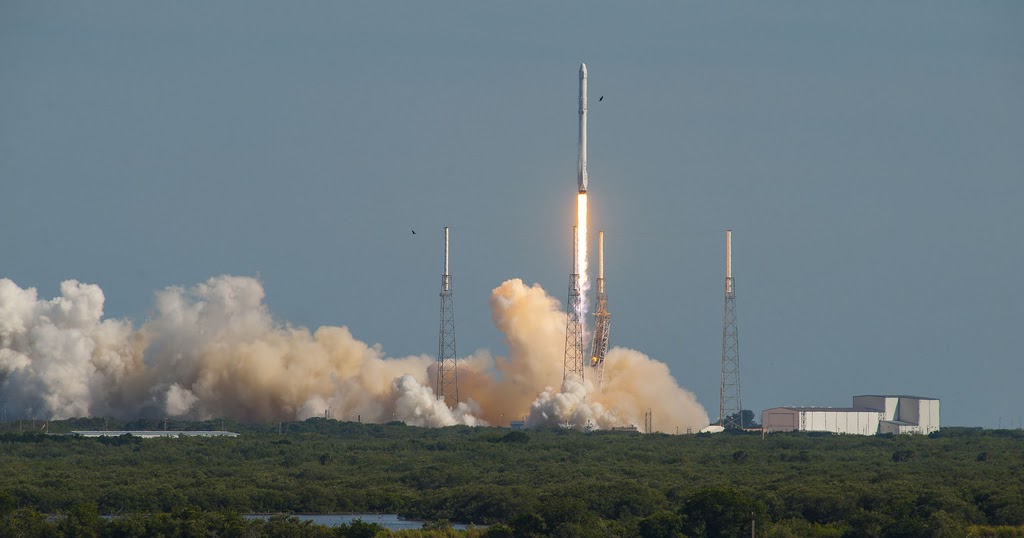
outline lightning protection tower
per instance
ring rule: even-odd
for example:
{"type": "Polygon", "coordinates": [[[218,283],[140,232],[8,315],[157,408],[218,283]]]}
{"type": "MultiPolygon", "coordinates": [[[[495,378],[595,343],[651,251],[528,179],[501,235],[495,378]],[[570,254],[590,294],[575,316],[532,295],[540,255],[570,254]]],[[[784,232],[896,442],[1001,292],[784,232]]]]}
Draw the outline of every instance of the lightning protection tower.
{"type": "Polygon", "coordinates": [[[583,330],[581,322],[581,301],[577,260],[578,253],[577,234],[577,227],[573,225],[573,257],[566,311],[567,316],[565,336],[565,346],[563,372],[563,382],[571,378],[583,384],[584,380],[583,351],[583,330]]]}
{"type": "Polygon", "coordinates": [[[443,400],[448,406],[453,407],[459,403],[457,373],[453,292],[451,275],[449,273],[449,229],[446,225],[444,232],[445,241],[444,248],[444,271],[441,284],[440,301],[439,351],[437,356],[436,393],[438,400],[443,400]]]}
{"type": "Polygon", "coordinates": [[[596,302],[594,330],[591,348],[591,367],[595,369],[597,374],[597,386],[600,387],[603,381],[604,363],[609,344],[610,322],[610,315],[607,309],[607,298],[603,268],[603,231],[599,231],[598,242],[598,276],[596,282],[596,302]]]}
{"type": "Polygon", "coordinates": [[[720,401],[720,425],[728,429],[739,429],[743,427],[742,420],[742,406],[740,392],[739,352],[738,329],[735,304],[736,298],[735,284],[731,270],[731,230],[726,230],[726,268],[722,344],[722,371],[720,401]]]}

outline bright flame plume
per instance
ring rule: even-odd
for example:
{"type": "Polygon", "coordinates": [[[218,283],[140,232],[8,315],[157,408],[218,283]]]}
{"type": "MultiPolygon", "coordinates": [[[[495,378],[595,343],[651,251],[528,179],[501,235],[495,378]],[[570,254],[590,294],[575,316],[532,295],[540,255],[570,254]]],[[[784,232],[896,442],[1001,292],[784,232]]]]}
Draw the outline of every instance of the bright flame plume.
{"type": "Polygon", "coordinates": [[[588,292],[590,283],[588,278],[587,237],[587,192],[578,193],[577,226],[576,230],[577,236],[576,268],[575,266],[576,271],[579,276],[579,285],[581,298],[580,303],[580,312],[577,312],[585,330],[585,315],[588,310],[587,303],[588,292]]]}

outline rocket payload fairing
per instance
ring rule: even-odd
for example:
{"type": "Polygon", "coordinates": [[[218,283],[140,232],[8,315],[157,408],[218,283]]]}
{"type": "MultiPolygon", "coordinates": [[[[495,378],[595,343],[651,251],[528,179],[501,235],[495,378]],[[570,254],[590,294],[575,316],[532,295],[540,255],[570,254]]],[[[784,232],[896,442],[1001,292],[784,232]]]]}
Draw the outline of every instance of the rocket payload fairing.
{"type": "Polygon", "coordinates": [[[581,64],[579,72],[579,142],[578,153],[579,157],[578,166],[578,191],[586,194],[588,186],[587,165],[587,69],[585,64],[581,64]]]}

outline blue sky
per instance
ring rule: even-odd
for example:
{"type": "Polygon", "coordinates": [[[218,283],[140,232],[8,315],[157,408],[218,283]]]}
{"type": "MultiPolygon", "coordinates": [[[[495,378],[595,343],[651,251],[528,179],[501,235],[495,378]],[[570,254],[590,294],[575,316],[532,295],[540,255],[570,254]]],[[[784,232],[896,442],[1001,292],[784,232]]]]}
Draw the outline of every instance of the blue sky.
{"type": "Polygon", "coordinates": [[[1024,363],[1018,336],[1024,321],[1024,5],[1017,2],[782,3],[620,2],[383,3],[379,2],[7,2],[0,11],[0,274],[49,298],[68,277],[101,285],[108,315],[143,322],[152,312],[153,292],[169,285],[188,286],[223,273],[260,276],[276,319],[301,326],[342,325],[394,356],[435,352],[443,227],[451,225],[459,354],[482,348],[505,353],[487,307],[490,290],[512,276],[537,283],[564,302],[568,280],[575,198],[577,67],[586,61],[590,71],[589,163],[592,235],[604,228],[612,344],[631,347],[665,362],[715,418],[718,406],[725,228],[733,229],[744,407],[757,410],[782,405],[846,406],[855,393],[899,393],[941,397],[943,424],[1022,427],[1024,363]]]}

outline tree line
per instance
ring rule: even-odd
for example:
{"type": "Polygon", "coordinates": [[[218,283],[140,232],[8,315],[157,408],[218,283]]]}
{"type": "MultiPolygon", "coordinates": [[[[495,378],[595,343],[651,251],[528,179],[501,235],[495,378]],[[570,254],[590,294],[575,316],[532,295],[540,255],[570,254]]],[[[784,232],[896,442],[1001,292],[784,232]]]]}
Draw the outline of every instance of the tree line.
{"type": "MultiPolygon", "coordinates": [[[[224,425],[241,437],[150,439],[131,437],[82,438],[61,433],[89,429],[163,429],[163,422],[80,419],[48,423],[49,434],[7,428],[0,436],[0,520],[37,515],[50,526],[78,510],[165,522],[187,511],[222,519],[238,513],[329,513],[382,512],[431,521],[453,521],[488,526],[473,533],[497,536],[750,536],[752,526],[757,536],[976,536],[999,532],[1024,534],[1024,431],[947,428],[928,436],[842,436],[800,433],[762,435],[738,432],[681,436],[556,429],[513,431],[497,428],[414,428],[401,423],[363,424],[318,418],[300,422],[224,425]]],[[[220,421],[191,423],[169,421],[168,429],[221,429],[220,421]]],[[[431,532],[457,534],[440,526],[431,532]]],[[[124,519],[102,519],[105,525],[124,519]]],[[[223,529],[212,535],[234,535],[223,529]]]]}

